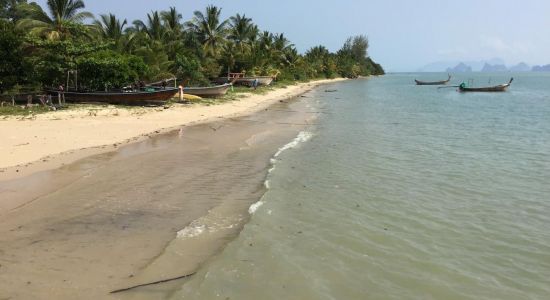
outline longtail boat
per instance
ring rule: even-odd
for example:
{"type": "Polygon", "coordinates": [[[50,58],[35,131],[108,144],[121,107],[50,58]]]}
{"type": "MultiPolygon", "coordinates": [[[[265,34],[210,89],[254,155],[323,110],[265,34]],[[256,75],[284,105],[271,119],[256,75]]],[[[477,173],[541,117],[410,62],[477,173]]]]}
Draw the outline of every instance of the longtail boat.
{"type": "Polygon", "coordinates": [[[513,78],[511,78],[509,82],[506,84],[502,84],[494,86],[486,87],[476,87],[478,88],[471,87],[467,87],[465,83],[462,83],[462,84],[458,86],[460,92],[502,92],[506,91],[511,84],[513,80],[513,78]]]}
{"type": "Polygon", "coordinates": [[[184,94],[188,94],[203,97],[216,97],[225,95],[229,89],[232,85],[231,83],[227,83],[225,84],[209,87],[184,87],[183,90],[184,94]]]}
{"type": "Polygon", "coordinates": [[[248,86],[252,86],[255,79],[256,80],[257,79],[259,85],[263,85],[267,86],[271,84],[274,80],[273,77],[269,76],[259,76],[255,77],[250,77],[238,78],[235,83],[248,86]]]}
{"type": "MultiPolygon", "coordinates": [[[[65,101],[79,103],[86,102],[91,103],[98,102],[114,104],[134,105],[147,104],[162,104],[174,97],[178,94],[178,89],[172,88],[168,88],[164,89],[154,89],[143,91],[131,91],[109,92],[65,92],[63,93],[65,101]]],[[[58,95],[59,91],[48,91],[48,93],[54,96],[58,95]]]]}
{"type": "Polygon", "coordinates": [[[450,82],[451,78],[451,77],[450,73],[447,80],[437,81],[430,82],[426,81],[420,81],[416,79],[415,80],[416,84],[419,85],[445,85],[450,82]]]}
{"type": "Polygon", "coordinates": [[[274,78],[275,77],[269,76],[258,76],[254,77],[218,77],[213,81],[219,84],[229,83],[233,83],[239,85],[252,86],[254,81],[254,80],[258,79],[258,84],[261,85],[265,85],[265,86],[269,85],[273,82],[274,78]]]}

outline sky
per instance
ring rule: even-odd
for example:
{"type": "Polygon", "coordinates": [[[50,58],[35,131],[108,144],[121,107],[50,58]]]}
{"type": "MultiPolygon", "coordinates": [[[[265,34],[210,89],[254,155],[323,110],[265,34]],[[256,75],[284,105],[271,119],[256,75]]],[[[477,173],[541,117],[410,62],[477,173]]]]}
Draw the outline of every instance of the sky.
{"type": "MultiPolygon", "coordinates": [[[[191,18],[194,10],[203,10],[209,3],[222,8],[222,17],[227,18],[237,13],[247,14],[261,29],[276,33],[284,33],[302,53],[313,46],[324,45],[332,51],[337,51],[349,36],[363,34],[368,36],[370,42],[369,55],[388,71],[415,71],[427,64],[440,61],[473,61],[500,58],[510,65],[522,62],[533,64],[550,64],[550,0],[464,0],[456,1],[434,0],[294,0],[212,0],[208,1],[192,0],[85,0],[86,10],[96,14],[112,13],[131,22],[136,19],[146,19],[146,14],[154,10],[165,10],[174,5],[187,21],[191,18]]],[[[43,6],[46,0],[36,0],[43,6]]]]}

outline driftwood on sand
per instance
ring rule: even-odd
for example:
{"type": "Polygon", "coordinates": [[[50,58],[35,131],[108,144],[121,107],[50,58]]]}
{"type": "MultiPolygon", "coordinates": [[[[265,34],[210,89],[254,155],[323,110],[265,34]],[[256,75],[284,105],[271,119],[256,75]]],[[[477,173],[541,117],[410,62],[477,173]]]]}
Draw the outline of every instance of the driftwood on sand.
{"type": "Polygon", "coordinates": [[[173,278],[161,280],[153,282],[142,284],[137,285],[121,289],[115,290],[110,292],[110,294],[113,294],[128,291],[137,288],[142,287],[159,284],[168,282],[172,281],[189,277],[197,273],[195,272],[193,273],[173,278]]]}

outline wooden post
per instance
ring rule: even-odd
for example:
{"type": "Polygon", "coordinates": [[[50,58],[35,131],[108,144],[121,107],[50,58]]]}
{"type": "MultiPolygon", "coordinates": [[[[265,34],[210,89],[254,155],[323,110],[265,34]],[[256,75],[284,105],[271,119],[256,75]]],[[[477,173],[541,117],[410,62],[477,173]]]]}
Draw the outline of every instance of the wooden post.
{"type": "Polygon", "coordinates": [[[183,86],[181,85],[177,88],[179,88],[179,100],[182,101],[184,100],[183,95],[183,86]]]}

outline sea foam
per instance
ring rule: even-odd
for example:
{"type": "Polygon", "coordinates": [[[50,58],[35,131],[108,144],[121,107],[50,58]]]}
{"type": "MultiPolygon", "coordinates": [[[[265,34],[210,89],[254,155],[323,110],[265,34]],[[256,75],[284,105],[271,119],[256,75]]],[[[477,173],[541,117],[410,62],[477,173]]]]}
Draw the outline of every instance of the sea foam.
{"type": "MultiPolygon", "coordinates": [[[[278,150],[270,161],[271,167],[269,168],[267,177],[265,181],[264,180],[264,185],[266,189],[270,189],[270,184],[269,175],[275,170],[277,161],[276,157],[278,157],[285,151],[296,147],[300,144],[306,142],[314,135],[310,132],[305,131],[301,131],[292,141],[280,148],[278,150]]],[[[250,206],[248,210],[249,214],[254,214],[257,210],[260,207],[265,203],[260,200],[250,206]]]]}

